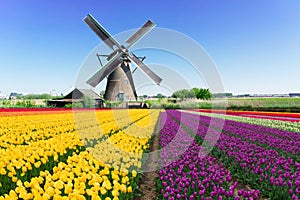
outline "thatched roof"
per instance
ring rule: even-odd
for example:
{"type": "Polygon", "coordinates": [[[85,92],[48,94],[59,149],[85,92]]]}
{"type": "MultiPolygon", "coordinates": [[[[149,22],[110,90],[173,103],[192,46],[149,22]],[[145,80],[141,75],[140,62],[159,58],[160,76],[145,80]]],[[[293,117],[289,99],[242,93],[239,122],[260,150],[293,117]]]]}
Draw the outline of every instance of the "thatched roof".
{"type": "Polygon", "coordinates": [[[83,96],[89,96],[90,98],[97,99],[101,99],[101,97],[96,93],[92,90],[86,89],[78,89],[76,88],[73,90],[63,98],[66,99],[82,99],[83,96]]]}

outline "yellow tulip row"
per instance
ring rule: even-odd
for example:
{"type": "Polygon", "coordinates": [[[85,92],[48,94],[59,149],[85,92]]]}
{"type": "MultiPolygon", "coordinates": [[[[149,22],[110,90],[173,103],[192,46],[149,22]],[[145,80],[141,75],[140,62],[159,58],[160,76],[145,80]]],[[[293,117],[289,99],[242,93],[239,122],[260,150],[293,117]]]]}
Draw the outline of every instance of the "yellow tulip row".
{"type": "Polygon", "coordinates": [[[79,130],[93,127],[102,128],[104,133],[109,127],[113,131],[117,130],[124,126],[128,125],[131,121],[128,115],[135,117],[140,117],[140,113],[134,111],[130,111],[122,110],[114,111],[106,110],[108,111],[94,112],[76,112],[73,114],[72,112],[56,114],[42,115],[22,116],[0,117],[0,147],[7,148],[11,145],[27,144],[31,142],[36,141],[47,139],[59,134],[69,132],[74,132],[76,127],[77,130],[79,130]]]}
{"type": "MultiPolygon", "coordinates": [[[[133,124],[120,131],[115,134],[111,135],[108,139],[100,141],[93,146],[87,148],[92,155],[111,167],[118,170],[128,170],[129,166],[141,167],[140,159],[142,158],[142,154],[149,146],[148,142],[152,135],[154,131],[157,120],[159,115],[159,111],[155,111],[142,116],[138,122],[141,126],[136,126],[136,123],[133,124]]],[[[147,110],[143,112],[148,112],[147,110]]]]}
{"type": "MultiPolygon", "coordinates": [[[[97,119],[99,119],[100,123],[87,126],[86,117],[85,113],[81,114],[81,121],[77,121],[76,128],[79,130],[76,132],[72,113],[64,114],[54,114],[51,119],[51,115],[45,115],[39,116],[39,119],[44,118],[44,121],[39,120],[39,127],[37,123],[28,124],[31,119],[33,122],[37,119],[38,115],[30,116],[23,116],[13,117],[16,121],[10,121],[5,117],[4,121],[14,123],[18,123],[22,127],[22,122],[28,126],[25,130],[19,129],[15,130],[11,128],[12,132],[1,136],[1,140],[0,157],[0,174],[4,175],[8,171],[10,178],[17,174],[14,168],[18,169],[33,168],[28,165],[34,164],[36,162],[40,163],[41,162],[45,164],[48,160],[48,157],[53,156],[57,158],[59,153],[61,155],[65,153],[66,149],[74,149],[78,146],[83,146],[83,144],[80,140],[83,133],[92,132],[93,136],[99,137],[101,133],[107,133],[118,128],[116,125],[108,126],[101,126],[105,122],[111,122],[109,124],[115,124],[110,111],[104,111],[97,113],[97,119]],[[17,145],[12,141],[18,141],[16,140],[26,141],[26,145],[17,145]],[[40,138],[50,138],[46,140],[29,141],[31,140],[27,138],[33,138],[37,136],[35,139],[40,138]],[[29,130],[33,130],[33,127],[35,131],[28,132],[29,130]],[[57,120],[50,120],[53,118],[57,120]],[[62,123],[65,126],[61,126],[62,123]],[[85,129],[84,127],[90,127],[85,129]],[[7,167],[6,171],[4,167],[7,167]]],[[[120,124],[124,126],[130,124],[131,121],[128,118],[124,117],[126,113],[124,112],[119,114],[123,118],[120,124]]],[[[3,118],[0,118],[1,122],[3,122],[3,118]]],[[[84,135],[88,137],[88,134],[84,135]]],[[[118,127],[119,129],[123,127],[118,127]]]]}
{"type": "Polygon", "coordinates": [[[32,167],[39,168],[41,164],[45,164],[49,161],[49,157],[53,157],[54,161],[57,162],[59,155],[63,155],[67,153],[67,149],[75,149],[79,146],[83,146],[79,138],[79,136],[73,133],[63,133],[59,135],[55,135],[54,137],[47,140],[42,140],[30,143],[29,145],[18,145],[13,148],[13,147],[5,149],[0,149],[0,174],[3,175],[7,174],[11,178],[13,182],[17,182],[18,178],[17,175],[17,171],[22,171],[20,177],[24,176],[26,172],[32,170],[32,167]]]}
{"type": "Polygon", "coordinates": [[[112,199],[117,200],[120,194],[126,195],[132,192],[131,180],[135,178],[137,174],[134,172],[130,174],[126,171],[121,171],[113,170],[109,168],[89,154],[86,150],[78,155],[74,153],[73,155],[68,158],[67,163],[60,162],[57,167],[53,167],[53,174],[46,170],[47,171],[40,172],[40,176],[33,178],[29,181],[21,182],[23,181],[18,180],[16,189],[11,191],[3,196],[0,197],[0,199],[20,199],[18,198],[29,199],[85,199],[89,196],[92,199],[112,199]]]}
{"type": "Polygon", "coordinates": [[[0,146],[8,149],[11,145],[15,146],[16,145],[27,144],[31,142],[42,140],[53,137],[53,136],[61,133],[70,132],[74,131],[74,124],[72,116],[72,113],[66,113],[62,114],[44,115],[22,116],[0,117],[0,128],[1,132],[0,141],[0,146]]]}
{"type": "Polygon", "coordinates": [[[118,110],[106,112],[105,118],[102,112],[96,112],[96,117],[93,112],[79,113],[75,114],[75,120],[77,132],[80,134],[80,138],[84,141],[88,141],[94,139],[98,139],[104,136],[103,134],[107,136],[115,132],[128,126],[132,123],[141,118],[147,116],[149,113],[149,111],[143,110],[142,112],[139,110],[118,110]],[[83,123],[82,119],[86,120],[83,123]]]}
{"type": "MultiPolygon", "coordinates": [[[[9,176],[16,184],[16,188],[0,198],[6,198],[10,199],[16,197],[27,199],[34,197],[48,199],[49,196],[55,199],[79,199],[86,195],[98,200],[100,194],[108,200],[108,196],[118,199],[119,193],[131,193],[132,187],[129,183],[128,170],[133,167],[137,169],[141,167],[141,162],[142,152],[149,147],[148,141],[154,131],[154,128],[160,111],[156,111],[151,113],[147,110],[119,110],[117,111],[97,111],[96,114],[86,113],[75,113],[74,118],[71,113],[37,116],[21,116],[22,119],[26,118],[39,119],[39,123],[24,123],[27,131],[21,137],[28,135],[30,136],[30,128],[26,127],[34,124],[35,130],[31,132],[35,138],[37,141],[30,142],[31,140],[25,137],[23,141],[28,141],[27,145],[7,145],[6,148],[0,148],[0,174],[9,176]],[[83,146],[82,139],[97,139],[102,135],[106,135],[107,139],[100,141],[85,151],[79,153],[78,150],[69,156],[66,163],[60,162],[57,167],[53,167],[53,175],[47,170],[40,172],[40,176],[32,178],[28,181],[22,182],[16,173],[21,170],[21,177],[34,168],[38,169],[43,164],[47,164],[49,157],[53,157],[54,161],[58,162],[58,157],[64,155],[71,149],[75,150],[78,147],[83,146]],[[95,181],[96,187],[89,185],[90,179],[98,176],[102,179],[95,181]],[[89,180],[85,186],[81,184],[81,191],[77,183],[82,182],[82,178],[89,180]],[[35,135],[42,135],[47,132],[47,140],[37,140],[44,137],[35,137],[35,135]],[[109,137],[109,133],[119,130],[122,130],[109,137]],[[32,192],[27,192],[30,185],[32,192]],[[56,132],[51,134],[52,127],[56,132]],[[40,130],[46,130],[45,132],[37,133],[40,130]],[[60,197],[63,193],[64,198],[60,197]],[[63,123],[65,127],[61,126],[63,123]]],[[[9,120],[0,119],[0,126],[2,129],[9,120]]],[[[136,172],[132,170],[134,178],[136,172]]],[[[18,131],[13,131],[16,136],[18,131]]],[[[6,131],[10,130],[6,127],[6,131]]]]}

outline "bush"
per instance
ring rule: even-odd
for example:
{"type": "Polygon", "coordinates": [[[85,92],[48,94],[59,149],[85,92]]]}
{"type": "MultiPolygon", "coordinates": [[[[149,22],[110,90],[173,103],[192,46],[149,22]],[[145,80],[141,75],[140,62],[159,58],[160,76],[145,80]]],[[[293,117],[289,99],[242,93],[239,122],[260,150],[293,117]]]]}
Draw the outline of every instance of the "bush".
{"type": "Polygon", "coordinates": [[[202,102],[198,104],[198,108],[201,109],[212,109],[213,105],[212,107],[212,103],[206,102],[202,102]]]}
{"type": "Polygon", "coordinates": [[[67,104],[63,107],[68,108],[72,108],[72,103],[68,103],[70,104],[67,104]]]}
{"type": "Polygon", "coordinates": [[[75,102],[77,103],[73,103],[72,107],[75,108],[83,108],[83,104],[80,102],[75,102]]]}
{"type": "Polygon", "coordinates": [[[199,108],[199,104],[196,102],[184,102],[179,104],[182,109],[195,109],[199,108]]]}
{"type": "Polygon", "coordinates": [[[11,104],[11,100],[2,100],[0,104],[0,107],[7,108],[11,107],[12,103],[11,104]]]}
{"type": "Polygon", "coordinates": [[[26,100],[25,99],[24,104],[26,108],[30,108],[35,107],[35,102],[32,100],[26,100]]]}
{"type": "Polygon", "coordinates": [[[31,108],[35,107],[35,104],[33,100],[19,100],[15,103],[16,104],[9,107],[25,108],[31,108]]]}
{"type": "Polygon", "coordinates": [[[163,105],[158,103],[153,103],[151,107],[149,104],[150,108],[157,109],[163,108],[163,105]]]}
{"type": "Polygon", "coordinates": [[[154,101],[152,100],[146,100],[145,103],[146,103],[150,106],[148,107],[151,108],[153,104],[154,101]]]}
{"type": "Polygon", "coordinates": [[[114,108],[118,107],[121,103],[122,102],[111,102],[107,101],[106,103],[105,101],[106,107],[107,108],[114,108]]]}
{"type": "Polygon", "coordinates": [[[95,100],[89,96],[85,96],[87,95],[83,96],[83,103],[84,107],[89,108],[95,107],[95,100]]]}
{"type": "Polygon", "coordinates": [[[66,108],[83,108],[83,104],[80,102],[76,102],[74,103],[69,103],[64,106],[66,108]]]}
{"type": "Polygon", "coordinates": [[[179,104],[172,103],[168,103],[164,105],[164,108],[167,109],[180,109],[181,108],[179,104]]]}

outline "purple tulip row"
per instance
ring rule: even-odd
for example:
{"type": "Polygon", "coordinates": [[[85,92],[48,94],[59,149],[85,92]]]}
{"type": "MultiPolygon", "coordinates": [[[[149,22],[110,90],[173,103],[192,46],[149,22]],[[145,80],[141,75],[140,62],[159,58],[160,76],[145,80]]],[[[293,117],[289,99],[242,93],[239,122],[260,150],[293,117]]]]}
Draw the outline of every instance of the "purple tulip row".
{"type": "MultiPolygon", "coordinates": [[[[238,178],[249,179],[247,183],[252,182],[253,187],[264,191],[264,195],[268,196],[277,195],[288,196],[289,198],[298,199],[300,192],[300,168],[299,157],[296,157],[296,160],[288,157],[289,156],[280,156],[276,150],[267,148],[267,149],[260,145],[256,144],[256,142],[265,144],[276,145],[278,137],[273,137],[269,134],[250,132],[243,123],[233,123],[230,121],[202,116],[199,123],[199,116],[191,114],[183,113],[176,111],[168,111],[168,114],[172,116],[198,135],[201,138],[205,138],[206,141],[211,143],[216,142],[215,147],[217,147],[214,152],[219,152],[222,162],[228,166],[232,166],[231,171],[237,174],[238,178]],[[224,125],[222,132],[220,129],[222,125],[224,125]],[[211,134],[207,134],[209,130],[211,134]]],[[[292,145],[290,149],[287,148],[283,149],[289,152],[298,148],[292,145]]],[[[281,142],[291,145],[290,140],[282,140],[281,142]]],[[[274,135],[283,134],[281,130],[278,134],[274,128],[273,131],[274,135]]],[[[280,148],[287,147],[287,145],[278,146],[280,148]]]]}
{"type": "Polygon", "coordinates": [[[209,155],[202,158],[198,156],[201,147],[188,132],[168,115],[165,113],[161,113],[161,121],[165,121],[161,132],[160,143],[161,147],[160,160],[160,165],[164,167],[159,172],[159,178],[157,181],[158,188],[160,192],[159,199],[211,199],[215,198],[222,199],[238,199],[242,198],[257,199],[259,195],[259,190],[238,189],[239,185],[237,181],[233,181],[229,171],[223,165],[219,163],[217,159],[209,155]]]}
{"type": "Polygon", "coordinates": [[[240,123],[236,121],[232,120],[226,120],[226,121],[228,125],[239,126],[243,128],[253,130],[261,134],[270,134],[276,137],[285,139],[290,140],[290,139],[295,140],[295,139],[299,140],[300,138],[300,137],[299,133],[295,132],[288,131],[280,129],[273,128],[260,125],[250,124],[244,123],[240,123]]]}
{"type": "MultiPolygon", "coordinates": [[[[249,140],[261,144],[266,145],[270,148],[275,149],[289,153],[296,156],[300,154],[300,133],[290,132],[286,131],[267,127],[243,123],[229,120],[223,120],[225,125],[221,128],[225,131],[231,134],[235,134],[235,135],[244,139],[245,140],[249,140]]],[[[198,122],[199,116],[192,114],[176,112],[174,113],[177,117],[181,117],[182,119],[187,120],[193,119],[198,122]]],[[[211,117],[201,116],[201,122],[207,124],[211,123],[210,122],[211,117]]],[[[214,121],[219,121],[222,119],[213,118],[214,121]]]]}
{"type": "Polygon", "coordinates": [[[224,129],[230,133],[234,133],[236,132],[243,133],[242,138],[253,141],[253,142],[258,141],[259,143],[266,144],[270,147],[285,151],[285,152],[290,153],[294,155],[299,155],[300,153],[300,135],[299,133],[291,132],[286,131],[262,126],[254,125],[250,124],[246,124],[238,122],[226,120],[226,125],[225,123],[224,129]]]}
{"type": "MultiPolygon", "coordinates": [[[[300,153],[300,134],[298,133],[289,132],[281,130],[268,128],[267,132],[261,132],[264,128],[260,128],[260,132],[253,131],[253,126],[250,124],[245,124],[240,122],[236,122],[228,120],[223,120],[224,124],[222,128],[224,132],[226,132],[230,134],[234,134],[235,137],[239,137],[245,140],[249,140],[253,143],[260,144],[258,145],[266,147],[269,149],[273,149],[283,153],[283,156],[287,157],[290,156],[297,158],[300,153]],[[287,136],[290,135],[295,135],[294,138],[285,139],[281,138],[285,135],[287,136]],[[279,134],[283,136],[280,138],[278,138],[279,134]]],[[[180,112],[173,112],[174,116],[185,121],[189,121],[193,118],[194,124],[199,125],[199,120],[198,122],[199,117],[192,114],[180,114],[180,112]]],[[[206,124],[206,129],[208,124],[210,123],[210,117],[201,116],[201,120],[202,124],[206,124]]],[[[215,122],[221,121],[221,119],[213,118],[215,122]]],[[[193,126],[193,131],[198,126],[193,126]]],[[[205,130],[201,133],[205,133],[208,131],[205,130]]],[[[192,123],[191,121],[187,123],[192,123]]],[[[257,125],[254,126],[257,127],[257,125]]]]}

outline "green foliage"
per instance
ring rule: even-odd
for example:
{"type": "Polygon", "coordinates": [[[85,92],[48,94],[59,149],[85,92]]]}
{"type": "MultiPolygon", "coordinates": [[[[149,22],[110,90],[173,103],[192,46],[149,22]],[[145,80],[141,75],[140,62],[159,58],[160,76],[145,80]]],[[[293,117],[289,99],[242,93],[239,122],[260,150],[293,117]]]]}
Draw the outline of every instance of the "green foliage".
{"type": "Polygon", "coordinates": [[[230,98],[234,95],[231,93],[214,93],[213,96],[215,98],[230,98]]]}
{"type": "Polygon", "coordinates": [[[1,100],[0,103],[0,108],[38,108],[42,106],[43,105],[36,105],[34,100],[24,100],[20,99],[22,100],[1,100]]]}
{"type": "Polygon", "coordinates": [[[62,93],[61,96],[52,96],[51,100],[52,99],[54,100],[57,99],[62,99],[64,97],[62,93]]]}
{"type": "Polygon", "coordinates": [[[101,98],[104,98],[105,91],[103,90],[102,90],[99,95],[101,98]]]}
{"type": "Polygon", "coordinates": [[[83,104],[80,102],[76,102],[74,103],[69,103],[64,106],[64,108],[83,108],[83,104]]]}
{"type": "Polygon", "coordinates": [[[193,102],[195,101],[189,102],[183,102],[177,103],[163,102],[160,100],[147,100],[144,102],[148,104],[150,108],[156,108],[173,109],[201,109],[199,108],[206,109],[210,109],[212,108],[212,104],[209,102],[193,102]]]}
{"type": "Polygon", "coordinates": [[[35,107],[35,102],[32,100],[17,100],[15,104],[10,107],[25,108],[31,108],[35,107]]]}
{"type": "Polygon", "coordinates": [[[21,98],[26,99],[44,99],[48,100],[51,99],[60,98],[62,97],[52,96],[49,94],[28,94],[26,95],[25,95],[21,98]]]}
{"type": "Polygon", "coordinates": [[[199,99],[208,100],[212,98],[212,95],[209,90],[210,89],[206,89],[200,88],[198,92],[196,94],[197,99],[199,99]]]}
{"type": "Polygon", "coordinates": [[[165,110],[166,109],[180,109],[181,108],[179,104],[172,103],[168,103],[163,106],[165,110]]]}
{"type": "Polygon", "coordinates": [[[228,104],[228,106],[237,107],[246,107],[250,105],[254,108],[300,108],[300,98],[231,98],[227,100],[228,104]]]}
{"type": "Polygon", "coordinates": [[[0,107],[5,108],[7,108],[11,107],[12,103],[11,100],[1,100],[0,103],[0,107]]]}
{"type": "Polygon", "coordinates": [[[163,108],[163,105],[161,103],[157,102],[155,102],[155,104],[154,102],[150,108],[154,109],[158,109],[163,108]]]}
{"type": "Polygon", "coordinates": [[[192,88],[191,90],[185,89],[179,90],[173,93],[172,96],[173,97],[183,99],[197,98],[198,99],[208,100],[212,98],[212,94],[210,93],[209,89],[197,88],[192,88]]]}
{"type": "Polygon", "coordinates": [[[31,100],[27,100],[23,103],[25,103],[25,107],[28,108],[36,107],[35,106],[35,102],[31,100]]]}
{"type": "Polygon", "coordinates": [[[179,90],[173,93],[172,96],[172,97],[177,98],[183,99],[190,98],[194,98],[196,97],[194,92],[192,88],[192,90],[185,89],[181,89],[183,90],[179,90]]]}
{"type": "Polygon", "coordinates": [[[92,97],[88,96],[84,95],[86,96],[83,96],[83,106],[87,108],[90,108],[95,107],[95,101],[92,97]]]}
{"type": "Polygon", "coordinates": [[[80,102],[76,102],[72,104],[72,107],[75,108],[83,108],[84,107],[82,103],[80,102]]]}
{"type": "Polygon", "coordinates": [[[159,103],[158,100],[146,100],[145,103],[147,103],[149,106],[151,108],[153,104],[158,104],[159,103]]]}
{"type": "Polygon", "coordinates": [[[157,98],[161,99],[165,97],[163,94],[159,93],[156,95],[156,99],[157,98]]]}
{"type": "Polygon", "coordinates": [[[105,104],[106,104],[106,108],[115,108],[119,106],[122,102],[114,102],[106,101],[105,104]]]}
{"type": "Polygon", "coordinates": [[[183,109],[195,109],[199,108],[199,103],[197,102],[183,102],[179,103],[179,106],[183,109]]]}
{"type": "Polygon", "coordinates": [[[72,103],[68,103],[70,104],[67,104],[63,107],[68,108],[72,108],[72,103]]]}
{"type": "MultiPolygon", "coordinates": [[[[198,108],[201,109],[212,109],[213,105],[211,102],[201,102],[199,103],[198,104],[198,108]]],[[[216,105],[214,105],[214,109],[218,109],[218,106],[216,105]]],[[[222,108],[221,106],[220,108],[222,108]]]]}
{"type": "Polygon", "coordinates": [[[11,94],[10,92],[9,99],[22,99],[23,96],[24,95],[19,93],[13,92],[11,94]]]}

